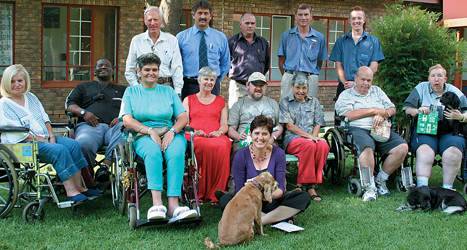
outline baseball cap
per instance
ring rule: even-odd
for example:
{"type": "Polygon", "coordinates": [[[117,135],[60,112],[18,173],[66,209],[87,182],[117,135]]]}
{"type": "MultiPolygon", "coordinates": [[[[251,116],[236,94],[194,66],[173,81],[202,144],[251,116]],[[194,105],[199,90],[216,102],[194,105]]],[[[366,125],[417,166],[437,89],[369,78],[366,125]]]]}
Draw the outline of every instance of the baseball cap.
{"type": "Polygon", "coordinates": [[[267,84],[266,79],[266,78],[262,73],[258,72],[254,72],[249,76],[248,81],[249,82],[255,85],[261,82],[267,84]]]}

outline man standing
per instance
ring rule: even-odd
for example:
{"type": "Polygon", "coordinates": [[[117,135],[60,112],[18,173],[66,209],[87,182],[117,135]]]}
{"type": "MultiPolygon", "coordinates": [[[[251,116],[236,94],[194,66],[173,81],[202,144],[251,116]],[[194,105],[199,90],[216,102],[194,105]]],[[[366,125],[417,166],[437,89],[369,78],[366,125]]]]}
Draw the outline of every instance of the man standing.
{"type": "MultiPolygon", "coordinates": [[[[75,138],[78,142],[83,153],[90,167],[93,169],[95,165],[96,152],[102,145],[108,145],[103,163],[104,170],[108,170],[111,163],[112,152],[118,142],[124,143],[121,133],[121,128],[123,123],[118,121],[118,117],[122,98],[126,87],[122,85],[110,83],[113,73],[112,65],[108,59],[100,59],[96,64],[94,74],[97,78],[97,81],[84,82],[79,84],[71,91],[66,100],[66,111],[74,114],[78,117],[78,121],[75,131],[75,138]]],[[[106,177],[102,180],[97,175],[104,171],[99,171],[95,173],[97,181],[106,181],[106,177]]],[[[104,175],[108,176],[108,172],[104,175]]]]}
{"type": "Polygon", "coordinates": [[[144,11],[144,22],[147,27],[147,31],[135,36],[131,41],[129,53],[127,58],[125,76],[128,82],[131,86],[139,84],[136,72],[136,59],[140,56],[144,54],[153,52],[155,54],[161,59],[160,72],[158,80],[158,84],[168,85],[174,87],[176,93],[180,95],[183,87],[183,74],[182,61],[177,39],[172,35],[161,31],[160,29],[163,23],[163,13],[158,7],[150,6],[144,11]]]}
{"type": "Polygon", "coordinates": [[[355,6],[350,13],[348,21],[351,24],[352,30],[346,34],[338,38],[334,46],[330,56],[330,60],[335,61],[339,84],[336,93],[336,100],[342,91],[354,87],[354,76],[358,68],[362,66],[369,66],[374,73],[377,71],[379,62],[385,59],[378,39],[375,37],[365,32],[364,28],[366,21],[365,11],[359,6],[355,6]]]}
{"type": "Polygon", "coordinates": [[[228,39],[231,61],[231,68],[229,72],[229,77],[231,78],[229,86],[229,108],[232,108],[233,104],[248,94],[248,90],[246,87],[246,83],[249,76],[254,72],[260,72],[265,75],[269,71],[270,53],[269,44],[267,40],[255,33],[256,25],[256,17],[251,13],[244,13],[241,17],[239,25],[242,31],[228,39]]]}
{"type": "Polygon", "coordinates": [[[199,85],[197,80],[198,70],[205,66],[209,66],[217,72],[217,78],[212,93],[216,95],[220,95],[220,83],[230,69],[230,55],[226,36],[222,33],[208,26],[213,14],[213,11],[210,3],[205,0],[197,0],[192,7],[192,16],[195,22],[194,26],[177,34],[180,49],[183,60],[183,65],[184,85],[182,91],[182,99],[187,96],[199,92],[199,85]]]}
{"type": "Polygon", "coordinates": [[[384,195],[391,195],[385,183],[390,175],[399,168],[404,160],[408,150],[408,145],[398,134],[391,130],[389,141],[383,142],[375,141],[370,134],[373,125],[377,126],[381,125],[383,121],[396,114],[396,110],[395,106],[389,99],[385,93],[378,86],[372,86],[373,74],[372,70],[366,66],[362,66],[357,71],[355,77],[355,84],[352,88],[345,90],[335,104],[335,110],[338,115],[347,117],[349,121],[349,131],[353,136],[353,141],[357,149],[359,164],[361,169],[370,168],[371,178],[369,187],[365,188],[363,196],[364,201],[373,201],[377,199],[377,194],[384,195]],[[373,175],[375,163],[374,152],[378,152],[382,155],[388,155],[384,161],[383,165],[376,178],[373,175]]]}
{"type": "Polygon", "coordinates": [[[312,18],[311,8],[305,4],[300,4],[296,10],[295,18],[298,25],[294,28],[285,32],[282,36],[280,41],[278,53],[279,68],[283,76],[281,83],[281,99],[292,94],[291,83],[292,78],[296,73],[301,72],[307,76],[309,88],[309,95],[317,98],[318,92],[318,77],[323,61],[328,60],[326,41],[324,35],[312,29],[310,25],[312,18]]]}

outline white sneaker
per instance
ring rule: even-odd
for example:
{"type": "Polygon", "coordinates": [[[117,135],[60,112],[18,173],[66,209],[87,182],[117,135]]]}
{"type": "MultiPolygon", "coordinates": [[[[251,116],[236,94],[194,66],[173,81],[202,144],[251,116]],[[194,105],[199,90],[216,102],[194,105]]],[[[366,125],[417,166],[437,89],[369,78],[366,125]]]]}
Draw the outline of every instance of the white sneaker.
{"type": "Polygon", "coordinates": [[[363,201],[375,201],[377,199],[377,195],[376,188],[372,187],[368,187],[368,188],[364,193],[362,197],[363,201]]]}
{"type": "Polygon", "coordinates": [[[390,191],[388,189],[386,185],[386,180],[384,180],[381,178],[375,178],[375,183],[377,188],[378,194],[386,196],[388,196],[390,195],[390,191]]]}

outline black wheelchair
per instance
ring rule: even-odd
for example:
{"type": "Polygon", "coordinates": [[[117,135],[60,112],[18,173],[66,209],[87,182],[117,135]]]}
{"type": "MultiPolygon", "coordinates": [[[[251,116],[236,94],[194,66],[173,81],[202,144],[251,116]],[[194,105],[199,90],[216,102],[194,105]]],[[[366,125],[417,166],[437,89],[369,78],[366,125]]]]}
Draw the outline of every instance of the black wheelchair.
{"type": "MultiPolygon", "coordinates": [[[[160,225],[167,224],[169,220],[167,219],[150,220],[140,218],[140,198],[148,192],[144,175],[145,171],[143,160],[136,153],[133,149],[132,144],[135,139],[134,134],[134,130],[125,128],[124,127],[123,132],[125,139],[125,146],[119,143],[113,152],[111,175],[111,188],[113,205],[116,210],[123,215],[127,214],[130,228],[135,229],[139,227],[155,225],[160,225]]],[[[179,201],[192,209],[196,209],[198,214],[195,218],[182,219],[176,222],[177,224],[194,223],[198,223],[202,221],[202,217],[200,211],[200,203],[198,197],[198,167],[194,151],[193,139],[194,133],[193,128],[185,127],[184,131],[190,132],[191,138],[187,145],[185,161],[186,161],[183,181],[182,186],[182,194],[179,201]]]]}

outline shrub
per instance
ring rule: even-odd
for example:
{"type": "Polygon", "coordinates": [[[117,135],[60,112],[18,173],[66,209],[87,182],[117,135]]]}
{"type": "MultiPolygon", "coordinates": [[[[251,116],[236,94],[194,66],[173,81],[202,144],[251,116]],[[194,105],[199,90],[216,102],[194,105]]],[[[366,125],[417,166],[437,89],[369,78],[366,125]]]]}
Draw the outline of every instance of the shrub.
{"type": "Polygon", "coordinates": [[[402,111],[402,107],[405,100],[417,84],[428,79],[428,69],[432,66],[438,63],[444,66],[450,75],[449,79],[453,79],[454,74],[460,72],[465,71],[465,67],[456,65],[465,61],[466,56],[467,44],[464,40],[457,41],[455,32],[443,26],[440,20],[439,20],[441,13],[437,13],[421,10],[419,6],[403,6],[401,1],[394,5],[386,6],[388,12],[380,18],[380,20],[372,23],[373,35],[379,38],[384,54],[386,59],[379,65],[377,73],[375,77],[375,84],[381,87],[396,106],[397,110],[396,122],[402,127],[408,123],[405,115],[402,111]]]}

